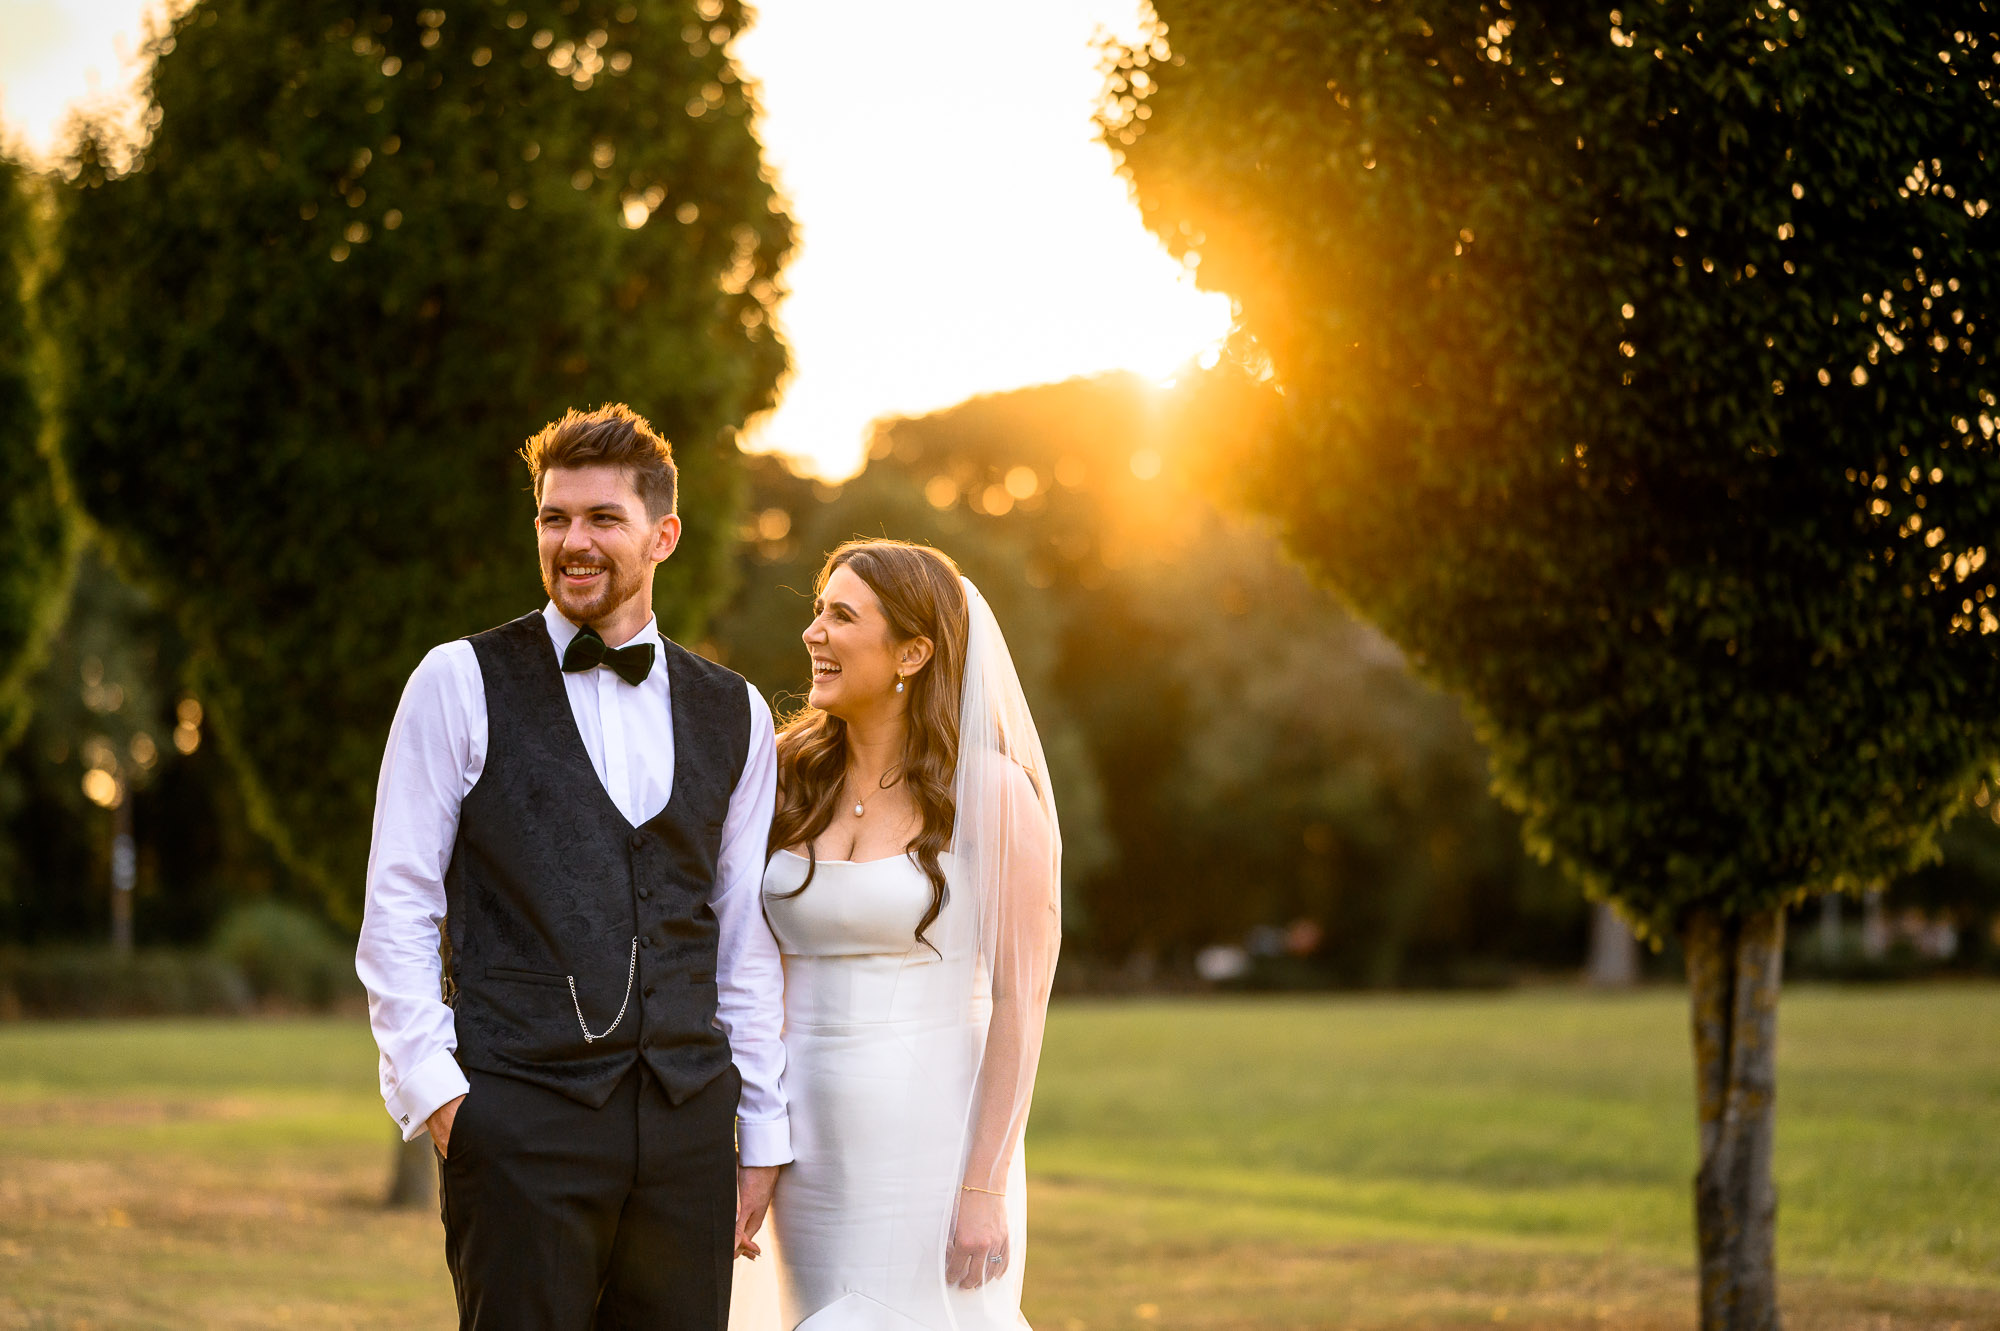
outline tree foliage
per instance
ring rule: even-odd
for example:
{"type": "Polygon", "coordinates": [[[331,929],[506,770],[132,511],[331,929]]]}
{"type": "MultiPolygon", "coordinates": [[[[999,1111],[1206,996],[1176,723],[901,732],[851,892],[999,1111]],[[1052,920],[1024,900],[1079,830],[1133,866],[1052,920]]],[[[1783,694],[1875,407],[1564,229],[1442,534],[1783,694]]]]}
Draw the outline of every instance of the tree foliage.
{"type": "Polygon", "coordinates": [[[1155,0],[1159,27],[1144,46],[1115,51],[1104,131],[1120,149],[1149,227],[1241,305],[1242,354],[1274,369],[1286,405],[1249,482],[1256,502],[1281,518],[1290,545],[1437,679],[1472,702],[1505,796],[1525,813],[1529,838],[1656,931],[1693,906],[1758,912],[1800,892],[1880,881],[1921,860],[2000,746],[2000,631],[1989,555],[2000,505],[1995,399],[2000,386],[2000,160],[2000,28],[1990,3],[1853,0],[1804,7],[1680,0],[1606,9],[1551,3],[1155,0]]]}
{"type": "Polygon", "coordinates": [[[30,679],[40,663],[65,599],[75,555],[75,532],[50,458],[33,368],[36,353],[30,333],[27,287],[36,230],[29,182],[18,165],[0,157],[0,504],[4,504],[4,521],[0,521],[0,755],[18,739],[30,716],[30,679]]]}
{"type": "Polygon", "coordinates": [[[769,319],[792,229],[762,171],[750,97],[721,47],[745,18],[738,3],[562,0],[435,9],[406,4],[200,0],[155,42],[148,140],[128,165],[91,140],[79,147],[52,305],[74,367],[66,443],[82,496],[125,566],[176,613],[194,656],[196,688],[242,773],[257,823],[344,913],[358,903],[380,747],[403,680],[428,646],[521,613],[539,600],[520,441],[568,407],[625,399],[675,442],[687,536],[658,583],[663,628],[688,635],[725,590],[735,502],[735,428],[770,400],[786,356],[769,319]]]}

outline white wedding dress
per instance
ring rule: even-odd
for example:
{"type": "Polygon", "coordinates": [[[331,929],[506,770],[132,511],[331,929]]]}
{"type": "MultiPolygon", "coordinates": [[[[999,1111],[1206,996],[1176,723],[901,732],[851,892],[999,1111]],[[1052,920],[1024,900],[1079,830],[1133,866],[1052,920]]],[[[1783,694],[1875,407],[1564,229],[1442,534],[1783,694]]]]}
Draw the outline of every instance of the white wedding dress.
{"type": "MultiPolygon", "coordinates": [[[[957,885],[926,935],[937,950],[915,941],[915,928],[933,899],[931,884],[911,855],[861,862],[820,860],[807,891],[789,896],[807,877],[807,860],[783,850],[772,858],[764,882],[764,904],[783,957],[787,1089],[795,1160],[780,1175],[762,1260],[737,1262],[731,1331],[1020,1331],[1026,1209],[1024,1153],[1014,1151],[1005,1182],[1010,1256],[1004,1275],[970,1292],[946,1286],[943,1255],[961,1183],[967,1109],[992,1013],[971,893],[957,885]]],[[[954,861],[948,853],[941,860],[951,883],[954,861]]]]}

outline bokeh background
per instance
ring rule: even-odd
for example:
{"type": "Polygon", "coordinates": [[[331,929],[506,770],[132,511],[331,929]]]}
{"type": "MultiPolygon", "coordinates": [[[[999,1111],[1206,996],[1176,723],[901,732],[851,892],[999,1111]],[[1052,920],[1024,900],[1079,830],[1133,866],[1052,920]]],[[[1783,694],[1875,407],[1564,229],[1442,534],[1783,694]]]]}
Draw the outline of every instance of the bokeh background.
{"type": "MultiPolygon", "coordinates": [[[[1295,142],[1292,36],[1253,49],[1220,34],[1318,32],[1302,6],[1192,5],[1184,42],[1151,9],[1105,0],[850,9],[798,0],[516,0],[468,5],[0,0],[0,464],[9,508],[0,633],[0,1326],[421,1325],[449,1308],[422,1152],[392,1149],[352,969],[376,763],[401,683],[427,648],[538,604],[520,441],[567,406],[629,400],[676,442],[689,536],[660,583],[662,626],[794,709],[807,683],[801,632],[824,552],[856,534],[931,541],[955,556],[996,605],[1058,773],[1067,854],[1058,1010],[1030,1149],[1041,1191],[1028,1311],[1038,1326],[1693,1326],[1687,1182],[1697,1162],[1681,933],[1546,814],[1520,714],[1558,695],[1500,698],[1450,655],[1496,594],[1471,576],[1428,637],[1339,542],[1365,526],[1340,478],[1297,466],[1300,439],[1410,436],[1410,495],[1429,493],[1422,430],[1462,406],[1440,393],[1363,424],[1329,335],[1289,308],[1354,306],[1421,344],[1432,328],[1368,284],[1410,275],[1382,238],[1404,214],[1299,162],[1437,164],[1395,141],[1395,92],[1428,76],[1306,61],[1343,110],[1385,88],[1362,144],[1295,142]],[[1285,233],[1256,183],[1266,161],[1333,198],[1344,230],[1285,233]],[[1241,82],[1174,84],[1184,54],[1241,82]],[[1330,380],[1346,425],[1309,418],[1330,380]]],[[[1976,708],[1945,703],[1949,779],[1923,768],[1869,872],[1777,883],[1787,1000],[1780,1119],[1781,1260],[1793,1326],[1999,1326],[2000,814],[1976,708]]],[[[1696,633],[1731,658],[1778,609],[1738,586],[1728,621],[1696,633]]],[[[1728,747],[1742,717],[1678,723],[1755,787],[1760,753],[1728,747]]],[[[1838,792],[1793,785],[1781,762],[1760,779],[1772,802],[1832,820],[1838,792]]],[[[1506,3],[1480,21],[1473,61],[1514,67],[1506,3]]],[[[1560,705],[1597,694],[1600,645],[1577,638],[1560,705]]],[[[1564,509],[1580,563],[1618,558],[1585,511],[1564,509]]],[[[1441,526],[1424,535],[1514,578],[1504,553],[1441,526]]],[[[1694,483],[1647,512],[1708,533],[1694,483]]],[[[1635,202],[1631,246],[1665,263],[1674,243],[1635,202]]],[[[1600,103],[1611,142],[1640,144],[1653,121],[1600,103]]],[[[1968,436],[1952,411],[1901,398],[1891,414],[1968,436]]],[[[1633,42],[1614,10],[1583,26],[1621,57],[1633,42]]],[[[1418,173],[1427,196],[1478,211],[1480,195],[1418,173]]],[[[1444,241],[1479,258],[1487,215],[1444,241]]],[[[1504,481],[1479,525],[1511,531],[1504,481]]],[[[1653,464],[1599,443],[1600,469],[1653,464]]],[[[1725,327],[1735,297],[1691,297],[1725,327]]],[[[1919,162],[1902,195],[1944,190],[1919,162]]],[[[1613,837],[1654,853],[1637,817],[1613,837]]],[[[1800,768],[1860,768],[1829,750],[1800,768]]]]}

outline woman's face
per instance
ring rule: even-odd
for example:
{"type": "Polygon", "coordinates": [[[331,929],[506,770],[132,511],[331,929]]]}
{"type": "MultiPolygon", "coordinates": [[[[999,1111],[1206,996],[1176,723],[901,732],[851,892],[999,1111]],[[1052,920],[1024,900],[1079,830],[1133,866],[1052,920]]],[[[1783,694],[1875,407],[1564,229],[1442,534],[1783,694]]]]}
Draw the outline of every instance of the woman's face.
{"type": "Polygon", "coordinates": [[[832,573],[814,607],[814,618],[801,635],[812,662],[812,682],[808,700],[811,706],[848,720],[901,704],[907,695],[894,692],[899,668],[908,674],[908,644],[898,642],[875,592],[845,564],[832,573]]]}

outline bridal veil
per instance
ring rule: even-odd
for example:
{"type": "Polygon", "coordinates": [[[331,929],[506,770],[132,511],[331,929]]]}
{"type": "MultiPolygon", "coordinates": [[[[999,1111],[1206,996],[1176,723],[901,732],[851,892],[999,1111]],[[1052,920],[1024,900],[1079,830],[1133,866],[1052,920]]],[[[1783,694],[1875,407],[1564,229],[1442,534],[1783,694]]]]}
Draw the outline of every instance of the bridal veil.
{"type": "Polygon", "coordinates": [[[1010,1165],[1018,1158],[1035,1080],[1060,936],[1060,833],[1046,756],[1004,637],[987,601],[969,579],[961,579],[967,600],[968,632],[960,712],[951,885],[968,896],[961,918],[975,930],[979,977],[973,986],[975,1004],[990,994],[991,1014],[961,1134],[965,1184],[1007,1194],[1010,1165]]]}

